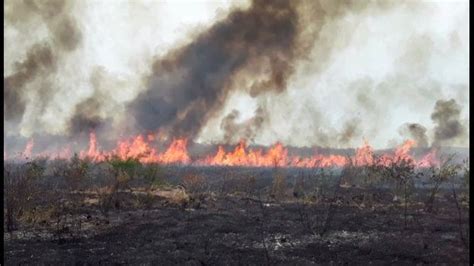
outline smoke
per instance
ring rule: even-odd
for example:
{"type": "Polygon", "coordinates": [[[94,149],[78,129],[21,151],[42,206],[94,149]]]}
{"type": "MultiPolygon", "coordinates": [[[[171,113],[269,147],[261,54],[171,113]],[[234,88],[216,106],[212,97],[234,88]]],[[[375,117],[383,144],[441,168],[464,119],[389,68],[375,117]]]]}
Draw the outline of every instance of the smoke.
{"type": "MultiPolygon", "coordinates": [[[[432,121],[434,122],[432,147],[439,147],[443,145],[451,145],[465,142],[466,132],[466,127],[461,119],[461,107],[454,99],[446,100],[441,99],[436,101],[431,117],[432,121]]],[[[428,147],[428,142],[427,129],[419,123],[407,123],[400,126],[399,133],[403,136],[408,137],[416,141],[418,147],[428,147]]]]}
{"type": "Polygon", "coordinates": [[[339,143],[341,144],[345,144],[350,143],[350,141],[356,137],[359,137],[361,133],[359,127],[358,129],[358,125],[360,122],[357,118],[356,120],[352,120],[346,123],[343,128],[341,133],[339,135],[339,143]]]}
{"type": "MultiPolygon", "coordinates": [[[[109,128],[112,129],[114,120],[108,114],[120,111],[116,107],[120,105],[110,96],[109,88],[113,87],[118,88],[122,87],[107,73],[107,71],[99,66],[93,70],[89,81],[93,89],[93,93],[88,97],[85,98],[74,107],[73,114],[68,123],[68,133],[72,136],[83,133],[87,133],[92,131],[96,132],[105,128],[109,128]]],[[[109,134],[114,130],[108,130],[109,134]]]]}
{"type": "Polygon", "coordinates": [[[59,68],[62,61],[69,54],[79,48],[83,37],[80,29],[74,17],[70,15],[72,8],[69,1],[59,0],[50,0],[46,1],[10,1],[5,4],[5,22],[18,29],[26,29],[33,28],[38,32],[42,24],[46,29],[46,37],[33,43],[27,50],[25,58],[16,61],[11,72],[4,77],[4,120],[16,124],[22,121],[25,114],[27,105],[34,105],[37,112],[43,112],[50,103],[58,89],[54,77],[59,68]]]}
{"type": "Polygon", "coordinates": [[[47,75],[56,68],[56,59],[50,46],[43,44],[36,44],[27,52],[27,57],[24,61],[15,63],[15,73],[4,78],[4,112],[6,120],[21,119],[25,109],[25,100],[23,97],[23,92],[25,85],[33,80],[38,75],[47,75]]]}
{"type": "Polygon", "coordinates": [[[254,96],[265,89],[284,90],[286,86],[286,80],[293,70],[293,62],[297,56],[295,49],[297,45],[298,29],[298,19],[293,2],[285,1],[274,1],[270,2],[254,1],[251,7],[247,10],[236,10],[227,17],[196,37],[191,43],[171,51],[165,56],[153,62],[151,75],[147,77],[148,89],[137,97],[129,106],[139,128],[150,130],[155,130],[161,127],[167,128],[171,134],[194,137],[212,114],[221,108],[230,89],[230,84],[238,71],[252,64],[261,70],[254,74],[257,76],[268,72],[263,81],[254,83],[251,88],[254,96]]]}
{"type": "Polygon", "coordinates": [[[420,124],[416,123],[407,123],[403,125],[402,125],[399,131],[401,135],[402,135],[414,140],[416,143],[417,147],[428,147],[428,138],[426,134],[427,130],[425,127],[420,124]]]}
{"type": "MultiPolygon", "coordinates": [[[[311,10],[320,10],[316,17],[325,17],[322,21],[315,19],[315,25],[322,25],[318,29],[311,27],[312,23],[304,24],[318,35],[313,42],[314,46],[307,50],[307,57],[297,62],[295,70],[287,81],[287,89],[279,94],[265,93],[255,96],[258,102],[263,100],[267,103],[269,112],[268,127],[264,127],[255,138],[255,142],[267,145],[279,140],[291,145],[302,146],[311,145],[353,147],[361,144],[363,136],[377,147],[383,147],[403,123],[410,119],[424,124],[428,124],[433,102],[437,99],[445,97],[455,97],[467,89],[461,85],[468,82],[464,66],[468,63],[465,54],[467,50],[465,35],[469,32],[455,23],[466,13],[459,11],[455,5],[439,5],[417,2],[393,2],[383,6],[378,2],[359,2],[360,8],[348,3],[338,5],[337,1],[331,2],[339,11],[332,13],[324,1],[318,1],[311,10]],[[440,17],[457,17],[444,28],[435,27],[434,20],[440,17]],[[446,32],[459,37],[454,44],[460,49],[453,49],[451,41],[446,41],[446,32]],[[351,136],[355,124],[357,124],[356,134],[351,136]],[[440,8],[447,8],[451,11],[446,13],[440,8]],[[352,119],[357,119],[357,123],[349,123],[352,119]],[[422,16],[423,23],[419,23],[422,16]]],[[[201,131],[200,138],[211,142],[222,135],[221,115],[219,119],[208,120],[205,131],[201,131]]],[[[226,106],[234,106],[242,100],[233,94],[226,101],[226,106]]],[[[235,79],[241,87],[246,87],[248,79],[235,79]]],[[[245,72],[252,78],[251,72],[259,73],[251,69],[245,72]]],[[[224,114],[228,114],[230,109],[225,107],[224,114]]],[[[249,99],[248,106],[252,106],[253,100],[249,99]]],[[[245,107],[237,109],[243,113],[245,107]]],[[[465,99],[459,103],[466,105],[465,99]]]]}
{"type": "Polygon", "coordinates": [[[434,129],[434,135],[433,146],[446,145],[452,144],[456,139],[464,137],[466,132],[465,128],[460,120],[461,109],[460,105],[455,102],[454,98],[449,100],[438,100],[435,104],[434,110],[431,116],[431,118],[436,125],[434,129]]]}
{"type": "Polygon", "coordinates": [[[435,145],[467,144],[468,100],[468,26],[464,23],[467,12],[463,4],[399,1],[251,1],[246,5],[220,4],[221,10],[215,11],[217,4],[194,4],[191,12],[164,2],[150,2],[122,1],[116,4],[97,2],[75,2],[62,0],[6,1],[5,6],[4,119],[6,124],[5,135],[32,137],[44,144],[58,136],[72,139],[96,130],[99,138],[115,138],[132,134],[158,130],[170,137],[186,136],[202,142],[235,142],[242,137],[264,146],[278,141],[297,146],[354,147],[360,145],[362,136],[379,148],[408,120],[418,124],[405,124],[402,135],[416,139],[424,146],[429,135],[435,145]],[[444,115],[434,115],[435,130],[428,124],[435,100],[454,98],[461,112],[444,119],[444,115]],[[245,95],[246,99],[240,104],[237,95],[245,95]],[[39,135],[48,135],[41,142],[36,139],[39,135]],[[439,28],[437,21],[447,21],[439,28]]]}
{"type": "Polygon", "coordinates": [[[148,89],[142,93],[129,105],[138,128],[149,130],[164,128],[172,135],[196,137],[211,118],[221,111],[231,90],[245,89],[253,98],[268,92],[279,94],[286,90],[289,79],[294,72],[296,62],[308,56],[312,48],[320,42],[324,47],[325,53],[321,53],[318,59],[321,66],[330,58],[332,47],[325,37],[318,35],[327,23],[346,14],[348,10],[357,11],[363,9],[365,5],[341,1],[265,1],[255,0],[247,10],[236,10],[204,32],[200,34],[190,43],[169,52],[165,56],[154,61],[152,65],[152,74],[147,77],[148,89]]]}
{"type": "Polygon", "coordinates": [[[239,123],[237,121],[240,115],[239,111],[234,109],[232,112],[225,116],[221,123],[221,128],[224,132],[224,142],[228,144],[234,144],[242,139],[253,142],[255,137],[262,127],[266,116],[265,112],[263,108],[259,107],[255,112],[255,115],[251,118],[239,123]]]}

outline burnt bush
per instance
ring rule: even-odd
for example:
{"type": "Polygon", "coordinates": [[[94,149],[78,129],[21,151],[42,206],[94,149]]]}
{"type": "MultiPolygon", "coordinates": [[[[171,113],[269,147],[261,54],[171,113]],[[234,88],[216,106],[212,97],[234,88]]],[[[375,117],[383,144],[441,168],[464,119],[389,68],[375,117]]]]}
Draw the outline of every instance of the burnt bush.
{"type": "Polygon", "coordinates": [[[89,171],[90,166],[91,162],[86,159],[81,159],[76,153],[70,160],[66,161],[60,161],[53,165],[51,165],[54,178],[55,177],[62,177],[64,181],[67,190],[69,191],[80,190],[84,189],[90,180],[89,171]]]}
{"type": "Polygon", "coordinates": [[[461,166],[453,163],[455,155],[453,154],[446,157],[442,158],[439,166],[434,166],[429,169],[428,177],[431,187],[430,191],[430,195],[428,199],[425,203],[425,210],[428,212],[432,212],[434,205],[436,197],[442,185],[447,182],[453,179],[458,173],[461,168],[461,166]]]}
{"type": "Polygon", "coordinates": [[[288,184],[287,183],[287,175],[286,170],[285,172],[283,168],[275,167],[273,175],[273,178],[272,185],[270,193],[270,197],[278,201],[283,200],[287,197],[288,184]]]}
{"type": "Polygon", "coordinates": [[[404,212],[404,227],[407,228],[408,206],[415,187],[415,179],[420,178],[422,173],[417,171],[414,161],[411,158],[397,157],[389,162],[385,161],[383,157],[377,157],[374,165],[371,169],[374,173],[380,175],[380,177],[394,184],[394,201],[399,202],[403,199],[404,212]]]}
{"type": "Polygon", "coordinates": [[[35,219],[34,215],[31,215],[35,210],[37,206],[44,194],[40,188],[39,183],[45,169],[44,165],[44,161],[31,161],[24,164],[4,164],[4,186],[5,212],[4,220],[7,232],[12,232],[18,228],[18,220],[29,216],[29,221],[34,221],[35,219]]]}
{"type": "Polygon", "coordinates": [[[187,192],[193,194],[203,193],[203,192],[207,191],[207,186],[205,177],[201,175],[195,174],[187,174],[189,175],[185,175],[182,179],[182,184],[187,192]]]}

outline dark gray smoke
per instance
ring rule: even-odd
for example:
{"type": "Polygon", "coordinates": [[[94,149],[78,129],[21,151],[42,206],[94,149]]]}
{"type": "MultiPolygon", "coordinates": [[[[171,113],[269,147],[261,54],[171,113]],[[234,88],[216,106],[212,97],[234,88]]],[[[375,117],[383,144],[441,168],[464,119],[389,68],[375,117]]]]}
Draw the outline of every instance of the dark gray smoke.
{"type": "Polygon", "coordinates": [[[221,107],[230,89],[230,83],[237,72],[252,62],[268,67],[269,73],[261,83],[254,83],[252,90],[254,95],[265,89],[273,89],[278,92],[285,89],[288,76],[293,72],[293,61],[296,57],[295,49],[298,32],[298,20],[293,1],[254,1],[249,10],[232,12],[226,19],[216,24],[200,35],[190,44],[170,52],[165,57],[154,62],[152,68],[153,73],[148,78],[149,88],[136,99],[130,106],[133,114],[139,127],[149,130],[154,130],[160,127],[165,127],[175,135],[195,136],[212,113],[221,107]]]}
{"type": "Polygon", "coordinates": [[[262,128],[264,122],[267,115],[262,108],[258,108],[255,113],[255,116],[251,118],[240,123],[236,122],[240,115],[239,111],[234,110],[226,116],[225,116],[221,122],[221,128],[224,132],[224,143],[229,144],[234,144],[242,139],[249,140],[247,141],[253,142],[255,137],[260,129],[262,128]]]}
{"type": "Polygon", "coordinates": [[[4,78],[4,119],[8,121],[14,119],[21,119],[22,116],[25,109],[25,101],[23,93],[24,86],[33,80],[36,76],[43,75],[47,75],[56,68],[56,57],[51,48],[51,47],[45,44],[35,44],[28,52],[25,60],[21,62],[17,62],[15,66],[15,73],[4,78]]]}
{"type": "MultiPolygon", "coordinates": [[[[162,58],[155,60],[152,66],[152,73],[147,79],[148,88],[130,104],[130,110],[138,128],[148,130],[163,128],[172,135],[195,137],[210,118],[221,109],[231,90],[247,88],[250,95],[255,96],[267,91],[279,93],[286,89],[289,77],[293,74],[296,61],[307,57],[314,42],[318,43],[320,31],[327,22],[346,13],[348,8],[357,11],[362,9],[365,4],[342,1],[269,1],[255,0],[249,9],[232,11],[227,17],[196,37],[191,43],[170,52],[162,58]]],[[[317,59],[323,63],[330,57],[332,47],[325,38],[323,42],[325,52],[317,59]]]]}
{"type": "Polygon", "coordinates": [[[239,111],[238,111],[234,109],[234,110],[222,119],[220,127],[224,132],[224,142],[229,143],[231,143],[234,135],[234,132],[238,130],[238,126],[235,121],[239,116],[240,115],[239,111]]]}
{"type": "Polygon", "coordinates": [[[86,132],[96,131],[104,127],[110,125],[110,119],[106,119],[101,113],[103,107],[106,103],[111,101],[109,95],[102,89],[103,85],[103,80],[107,78],[105,71],[101,68],[96,68],[92,73],[90,80],[90,82],[93,88],[93,93],[75,106],[73,115],[70,120],[68,126],[68,132],[70,136],[72,136],[86,132]],[[106,126],[106,120],[108,122],[106,126]]]}
{"type": "Polygon", "coordinates": [[[428,147],[428,138],[426,134],[427,129],[423,126],[417,123],[407,123],[403,125],[402,125],[399,131],[401,135],[402,135],[414,140],[416,143],[417,147],[428,147]]]}
{"type": "Polygon", "coordinates": [[[356,137],[360,136],[360,130],[358,127],[360,120],[356,119],[354,120],[348,121],[344,126],[342,130],[339,135],[339,143],[341,144],[345,144],[350,143],[351,140],[356,137]]]}
{"type": "Polygon", "coordinates": [[[7,121],[20,121],[25,111],[26,100],[27,96],[30,91],[36,91],[40,96],[38,105],[43,109],[54,94],[56,87],[47,80],[55,73],[58,68],[58,61],[66,54],[78,48],[82,39],[82,34],[75,20],[70,14],[70,7],[66,1],[62,0],[54,0],[32,1],[18,1],[10,2],[9,11],[5,16],[5,20],[14,26],[20,28],[28,24],[36,23],[32,20],[38,16],[41,21],[45,23],[48,29],[49,33],[48,39],[37,43],[31,46],[27,52],[25,60],[17,61],[14,66],[14,73],[4,77],[4,119],[7,121]]]}
{"type": "Polygon", "coordinates": [[[435,105],[431,118],[436,125],[434,129],[434,135],[433,146],[439,146],[445,144],[449,145],[454,140],[465,135],[465,128],[460,120],[461,106],[453,99],[449,100],[438,100],[435,105]]]}

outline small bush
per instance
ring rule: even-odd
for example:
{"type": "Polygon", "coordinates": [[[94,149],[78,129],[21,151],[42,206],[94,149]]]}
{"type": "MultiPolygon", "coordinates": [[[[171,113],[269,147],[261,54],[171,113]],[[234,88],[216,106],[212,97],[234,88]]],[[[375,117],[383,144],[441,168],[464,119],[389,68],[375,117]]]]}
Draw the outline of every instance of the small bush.
{"type": "Polygon", "coordinates": [[[295,184],[293,188],[293,197],[297,198],[297,199],[301,198],[305,198],[306,195],[305,190],[305,180],[304,176],[301,176],[301,177],[297,179],[295,184]]]}
{"type": "Polygon", "coordinates": [[[112,168],[115,172],[116,176],[127,174],[130,178],[135,178],[139,170],[142,166],[138,159],[134,158],[129,158],[125,160],[122,159],[117,157],[112,157],[107,161],[109,165],[111,165],[112,168]]]}
{"type": "Polygon", "coordinates": [[[206,190],[205,178],[202,176],[194,174],[184,175],[182,182],[184,186],[186,191],[192,194],[205,192],[204,191],[206,190]]]}
{"type": "Polygon", "coordinates": [[[256,180],[255,176],[248,176],[244,179],[244,183],[245,187],[244,189],[248,196],[254,195],[256,192],[256,180]]]}
{"type": "Polygon", "coordinates": [[[276,198],[274,199],[280,200],[284,199],[284,198],[286,194],[286,190],[287,188],[285,176],[281,173],[277,173],[274,177],[271,192],[271,197],[276,198]]]}
{"type": "MultiPolygon", "coordinates": [[[[18,220],[34,213],[36,207],[42,196],[42,192],[39,185],[38,187],[38,182],[42,176],[45,169],[44,165],[42,161],[33,161],[20,165],[11,164],[5,165],[4,163],[4,181],[5,213],[5,221],[7,232],[12,232],[18,228],[18,220]]],[[[30,221],[34,221],[37,219],[33,216],[25,220],[30,221]]]]}
{"type": "Polygon", "coordinates": [[[431,212],[433,209],[435,199],[438,192],[442,184],[455,177],[460,169],[460,165],[453,164],[454,155],[449,155],[448,157],[442,158],[441,163],[438,167],[432,167],[430,170],[431,174],[429,175],[429,179],[432,186],[430,196],[425,204],[426,208],[426,211],[431,212]]]}
{"type": "Polygon", "coordinates": [[[470,175],[469,168],[470,168],[469,164],[469,160],[467,158],[463,163],[463,178],[464,184],[466,188],[469,188],[470,180],[470,175]]]}
{"type": "Polygon", "coordinates": [[[84,181],[88,179],[89,162],[86,160],[80,159],[76,153],[66,165],[64,170],[62,174],[64,177],[67,185],[70,191],[76,190],[82,188],[84,184],[84,181]]]}
{"type": "MultiPolygon", "coordinates": [[[[408,203],[415,186],[415,178],[420,177],[421,173],[417,172],[415,166],[414,161],[410,159],[406,158],[396,158],[395,160],[391,161],[387,164],[384,164],[380,162],[376,162],[375,167],[374,165],[373,170],[380,174],[382,178],[387,179],[395,183],[394,193],[396,198],[394,199],[403,198],[404,204],[404,221],[405,229],[407,226],[408,203]]],[[[383,158],[378,158],[375,160],[379,160],[383,158]]]]}
{"type": "Polygon", "coordinates": [[[118,157],[112,157],[106,162],[110,166],[109,171],[109,175],[108,182],[111,182],[104,188],[98,188],[97,191],[99,200],[98,201],[100,211],[105,215],[107,215],[111,209],[120,209],[123,202],[121,202],[119,195],[120,190],[129,189],[132,193],[132,189],[129,183],[138,173],[142,166],[138,159],[131,158],[124,160],[118,157]]]}
{"type": "Polygon", "coordinates": [[[167,187],[168,185],[164,180],[164,169],[162,168],[158,165],[152,164],[153,165],[149,165],[143,166],[143,172],[142,174],[147,183],[148,190],[149,189],[157,189],[167,187]]]}
{"type": "Polygon", "coordinates": [[[137,207],[145,207],[143,208],[148,209],[152,208],[156,197],[150,192],[148,191],[144,193],[140,193],[136,195],[135,202],[137,207]]]}

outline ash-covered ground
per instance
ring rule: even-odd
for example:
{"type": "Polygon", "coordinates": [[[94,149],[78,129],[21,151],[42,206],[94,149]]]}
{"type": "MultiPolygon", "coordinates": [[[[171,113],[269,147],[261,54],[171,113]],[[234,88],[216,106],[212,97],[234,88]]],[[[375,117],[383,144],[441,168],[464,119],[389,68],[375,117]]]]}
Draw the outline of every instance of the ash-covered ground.
{"type": "Polygon", "coordinates": [[[133,161],[120,161],[96,164],[75,158],[69,161],[35,161],[24,164],[4,163],[5,185],[4,225],[5,265],[28,264],[100,264],[217,265],[256,265],[369,264],[413,264],[430,263],[463,264],[468,262],[469,253],[468,216],[469,207],[468,182],[469,176],[468,165],[444,166],[427,169],[403,169],[395,166],[378,169],[367,167],[349,167],[333,169],[231,168],[143,165],[133,161]]]}

